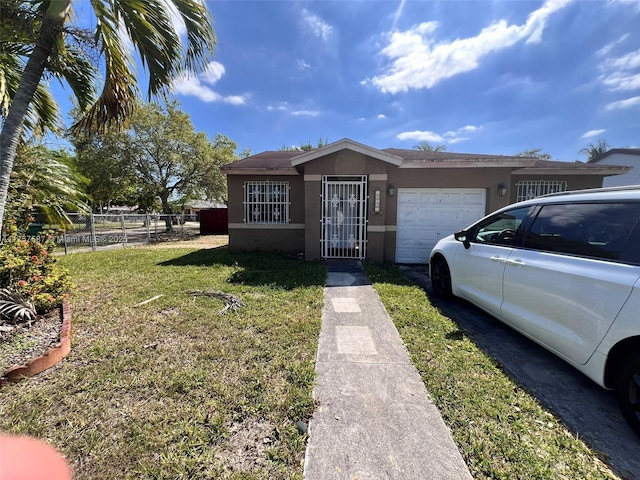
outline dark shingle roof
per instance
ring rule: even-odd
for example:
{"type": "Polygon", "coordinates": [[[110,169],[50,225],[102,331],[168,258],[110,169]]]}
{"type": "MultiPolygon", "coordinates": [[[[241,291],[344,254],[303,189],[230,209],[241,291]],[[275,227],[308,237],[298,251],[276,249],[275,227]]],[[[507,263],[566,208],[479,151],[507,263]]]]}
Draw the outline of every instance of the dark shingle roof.
{"type": "Polygon", "coordinates": [[[221,167],[221,171],[229,173],[232,172],[240,173],[243,171],[277,171],[285,173],[288,172],[294,175],[298,174],[297,170],[291,166],[291,158],[302,154],[298,151],[266,151],[231,163],[221,167]]]}
{"type": "MultiPolygon", "coordinates": [[[[402,167],[432,168],[481,167],[510,167],[515,169],[514,173],[526,174],[541,171],[559,172],[563,170],[580,171],[587,173],[604,173],[615,170],[619,170],[623,167],[584,163],[541,160],[529,157],[467,153],[423,151],[414,149],[406,149],[388,148],[377,151],[402,159],[402,167]]],[[[294,158],[303,155],[308,155],[308,152],[294,151],[266,151],[223,166],[220,170],[228,174],[261,174],[300,175],[299,171],[291,163],[294,158]]]]}
{"type": "Polygon", "coordinates": [[[441,152],[429,151],[424,151],[413,149],[404,149],[388,148],[382,150],[402,158],[406,162],[414,163],[419,162],[484,162],[507,161],[531,161],[531,157],[480,154],[472,153],[441,152]]]}

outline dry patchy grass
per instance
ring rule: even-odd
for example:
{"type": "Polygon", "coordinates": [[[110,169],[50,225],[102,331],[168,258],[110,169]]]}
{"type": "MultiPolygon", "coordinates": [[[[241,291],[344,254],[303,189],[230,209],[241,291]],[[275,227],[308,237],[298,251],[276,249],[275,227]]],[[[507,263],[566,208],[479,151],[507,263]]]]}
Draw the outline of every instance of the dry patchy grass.
{"type": "Polygon", "coordinates": [[[72,301],[73,343],[72,353],[59,366],[37,377],[0,391],[0,430],[39,437],[52,443],[68,457],[77,479],[152,478],[301,478],[306,437],[298,433],[295,422],[309,417],[313,410],[314,360],[320,325],[325,271],[322,264],[269,255],[231,255],[226,248],[189,249],[175,248],[133,248],[66,256],[59,260],[71,271],[78,288],[72,301]],[[187,290],[219,290],[238,296],[246,306],[238,311],[219,316],[223,301],[187,295],[187,290]],[[156,295],[163,297],[140,307],[133,306],[156,295]]]}

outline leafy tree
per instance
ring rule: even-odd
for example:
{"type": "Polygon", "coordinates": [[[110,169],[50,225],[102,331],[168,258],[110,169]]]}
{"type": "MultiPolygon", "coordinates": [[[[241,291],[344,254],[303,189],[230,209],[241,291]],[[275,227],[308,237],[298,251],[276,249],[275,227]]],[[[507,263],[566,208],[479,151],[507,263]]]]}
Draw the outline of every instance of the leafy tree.
{"type": "Polygon", "coordinates": [[[535,149],[531,149],[520,152],[515,155],[518,157],[536,158],[542,160],[553,160],[550,154],[542,151],[539,147],[535,149]]]}
{"type": "Polygon", "coordinates": [[[413,147],[415,149],[422,151],[444,152],[447,151],[447,147],[443,144],[433,145],[427,141],[421,141],[421,142],[413,147]]]}
{"type": "Polygon", "coordinates": [[[320,138],[316,146],[313,146],[309,140],[307,143],[303,143],[299,146],[294,145],[289,147],[285,145],[279,148],[279,151],[309,151],[317,149],[328,145],[328,139],[323,140],[320,138]]]}
{"type": "Polygon", "coordinates": [[[90,0],[97,26],[94,37],[104,60],[104,82],[97,98],[97,65],[87,61],[73,62],[64,60],[73,57],[79,51],[74,44],[72,29],[66,25],[72,14],[72,0],[33,0],[29,1],[3,0],[1,17],[5,18],[5,7],[9,7],[11,21],[17,21],[20,13],[34,20],[34,36],[19,40],[15,49],[9,52],[10,58],[28,58],[14,94],[8,93],[11,103],[3,117],[0,146],[0,232],[4,217],[7,195],[18,146],[22,137],[25,121],[46,69],[53,74],[63,73],[79,102],[84,115],[75,126],[76,130],[99,130],[110,126],[121,127],[132,114],[139,93],[135,73],[135,63],[122,36],[123,30],[140,56],[149,78],[148,97],[165,94],[172,81],[186,71],[199,71],[205,69],[215,47],[215,35],[204,2],[195,0],[90,0]],[[187,33],[184,48],[172,19],[174,11],[183,23],[187,33]]]}
{"type": "MultiPolygon", "coordinates": [[[[130,119],[130,128],[123,134],[105,132],[96,136],[95,141],[76,144],[82,170],[96,185],[100,185],[102,180],[93,178],[102,174],[103,168],[91,169],[92,159],[102,159],[106,166],[113,165],[120,176],[118,180],[123,185],[133,186],[138,204],[146,202],[153,198],[159,200],[163,213],[172,214],[174,203],[186,199],[201,198],[223,201],[226,195],[226,184],[224,175],[219,171],[219,167],[237,159],[235,154],[236,144],[224,135],[218,135],[211,141],[204,132],[196,132],[188,114],[180,110],[177,101],[163,106],[151,103],[140,106],[130,119]]],[[[107,189],[115,199],[114,182],[107,185],[107,189]]]]}
{"type": "Polygon", "coordinates": [[[11,185],[9,190],[7,212],[7,219],[12,219],[21,231],[25,229],[36,213],[42,214],[48,223],[65,225],[70,223],[66,211],[88,211],[84,189],[85,179],[75,170],[72,156],[66,150],[53,150],[42,145],[22,146],[16,159],[16,166],[13,172],[11,185]]]}
{"type": "Polygon", "coordinates": [[[578,154],[583,154],[587,156],[587,162],[591,161],[610,150],[610,146],[605,142],[607,141],[600,139],[597,144],[590,144],[586,147],[581,149],[578,154]]]}
{"type": "Polygon", "coordinates": [[[141,206],[142,203],[146,205],[150,202],[142,199],[149,196],[144,193],[144,186],[139,186],[133,166],[120,154],[127,146],[128,136],[123,132],[114,131],[107,134],[81,133],[70,138],[76,149],[75,165],[80,173],[87,178],[86,190],[91,200],[93,212],[102,212],[104,208],[113,205],[141,206]]]}

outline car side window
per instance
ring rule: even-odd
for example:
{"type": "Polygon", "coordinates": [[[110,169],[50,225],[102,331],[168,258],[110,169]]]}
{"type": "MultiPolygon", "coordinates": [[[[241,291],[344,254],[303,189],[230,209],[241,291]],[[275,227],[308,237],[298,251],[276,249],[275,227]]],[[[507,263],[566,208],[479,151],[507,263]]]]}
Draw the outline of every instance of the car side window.
{"type": "Polygon", "coordinates": [[[521,245],[523,236],[522,224],[533,207],[523,207],[506,211],[489,218],[477,226],[474,230],[469,241],[472,243],[481,243],[511,246],[521,245]]]}
{"type": "Polygon", "coordinates": [[[566,204],[544,205],[532,223],[525,239],[525,248],[583,256],[600,259],[625,261],[623,252],[629,251],[625,247],[634,228],[640,217],[640,203],[581,203],[579,204],[566,204]]]}

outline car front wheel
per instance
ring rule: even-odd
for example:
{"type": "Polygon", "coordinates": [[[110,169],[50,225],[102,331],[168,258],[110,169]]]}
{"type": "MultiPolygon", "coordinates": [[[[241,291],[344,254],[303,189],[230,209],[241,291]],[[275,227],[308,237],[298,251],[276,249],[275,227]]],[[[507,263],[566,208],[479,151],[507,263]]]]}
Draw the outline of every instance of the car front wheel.
{"type": "Polygon", "coordinates": [[[445,259],[440,256],[437,256],[432,259],[431,270],[430,272],[431,276],[431,281],[433,290],[438,296],[449,297],[452,295],[451,278],[450,271],[445,259]]]}
{"type": "Polygon", "coordinates": [[[626,420],[637,435],[640,436],[640,352],[635,352],[629,356],[627,356],[616,379],[615,388],[617,399],[621,410],[626,420]]]}

